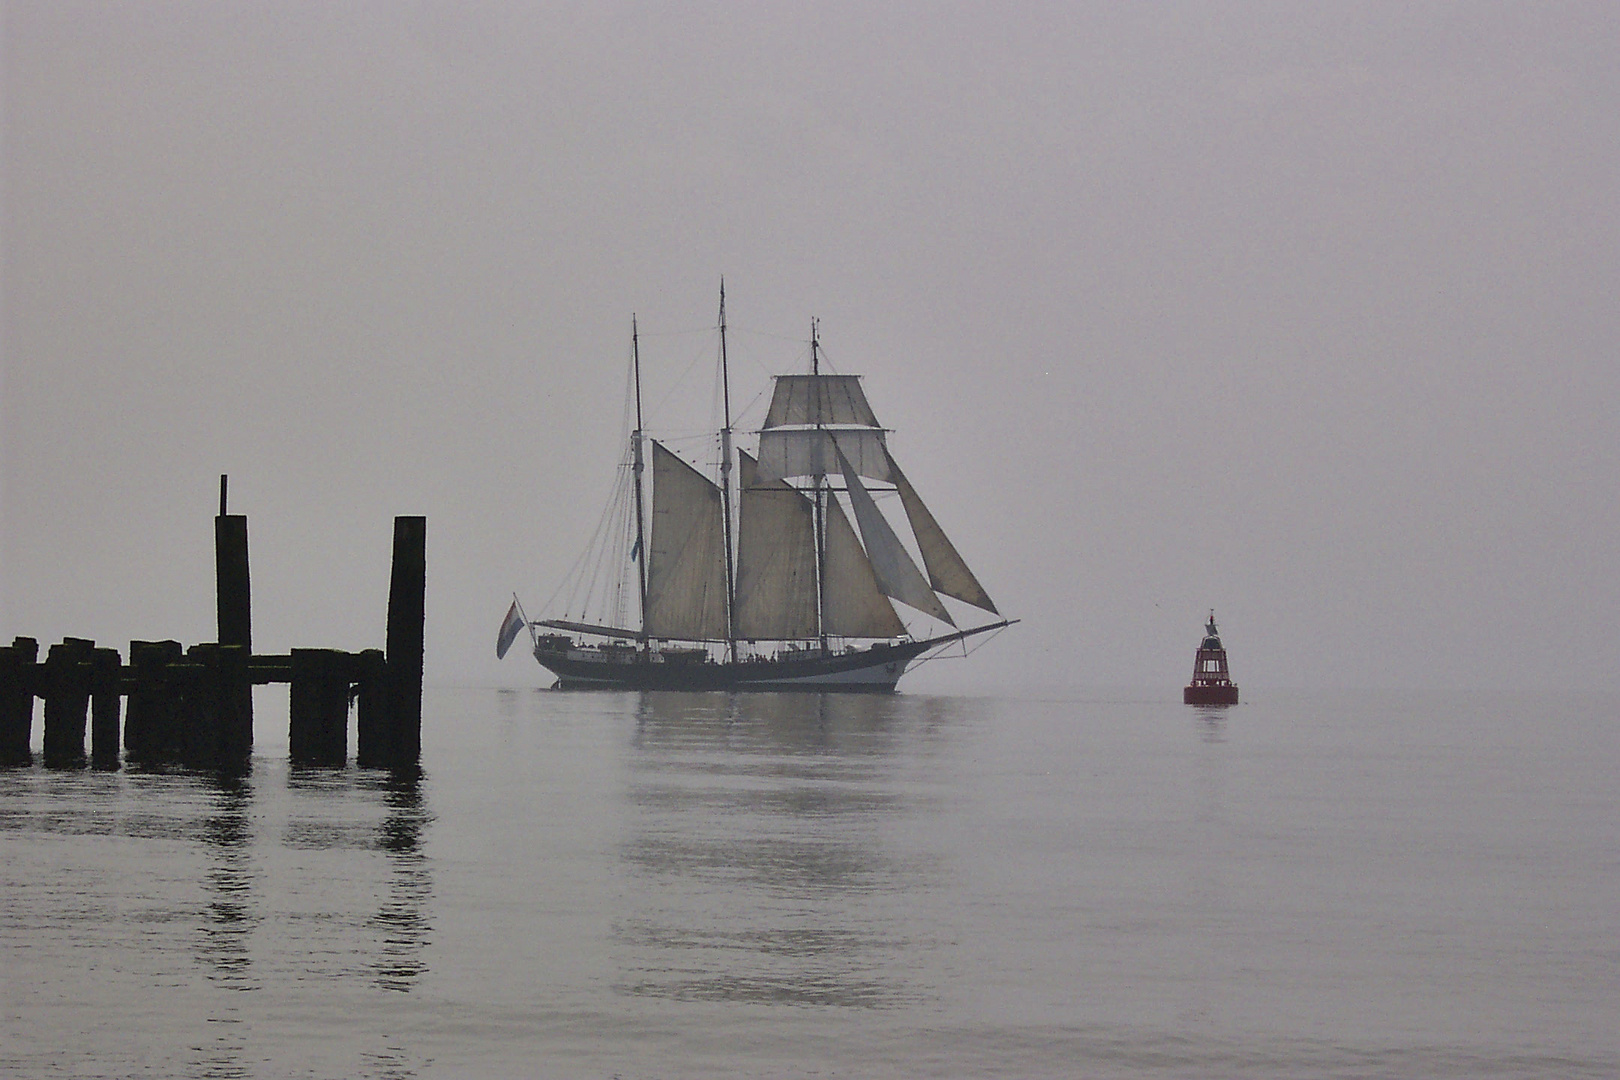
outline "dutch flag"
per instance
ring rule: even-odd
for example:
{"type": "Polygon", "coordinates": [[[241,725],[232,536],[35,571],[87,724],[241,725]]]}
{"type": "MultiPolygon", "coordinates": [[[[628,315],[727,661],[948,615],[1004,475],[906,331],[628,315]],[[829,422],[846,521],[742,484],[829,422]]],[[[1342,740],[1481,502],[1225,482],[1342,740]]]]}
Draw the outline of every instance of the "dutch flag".
{"type": "Polygon", "coordinates": [[[526,621],[515,596],[513,602],[503,621],[498,635],[496,652],[498,660],[503,658],[520,631],[524,628],[526,621]]]}

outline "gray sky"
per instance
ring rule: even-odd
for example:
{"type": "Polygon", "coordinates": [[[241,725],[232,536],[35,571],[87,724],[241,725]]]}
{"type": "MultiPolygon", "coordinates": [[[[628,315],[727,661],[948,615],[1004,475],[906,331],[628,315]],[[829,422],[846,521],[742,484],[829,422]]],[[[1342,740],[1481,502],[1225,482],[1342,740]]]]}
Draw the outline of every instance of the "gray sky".
{"type": "Polygon", "coordinates": [[[1620,662],[1620,458],[1616,458],[1620,273],[1620,5],[1584,4],[537,5],[526,3],[82,3],[4,2],[0,514],[0,637],[212,638],[212,526],[218,473],[232,474],[232,510],[250,515],[256,646],[382,646],[392,515],[429,516],[428,678],[440,682],[541,683],[545,674],[525,656],[494,662],[491,642],[512,590],[537,603],[554,589],[594,527],[618,458],[630,313],[639,313],[652,395],[690,365],[710,370],[718,278],[726,276],[740,398],[802,362],[812,314],[836,369],[861,374],[899,460],[1004,612],[1025,620],[965,663],[930,665],[902,685],[915,691],[1033,684],[1179,686],[1188,676],[1204,610],[1214,605],[1245,686],[1612,687],[1620,662]]]}

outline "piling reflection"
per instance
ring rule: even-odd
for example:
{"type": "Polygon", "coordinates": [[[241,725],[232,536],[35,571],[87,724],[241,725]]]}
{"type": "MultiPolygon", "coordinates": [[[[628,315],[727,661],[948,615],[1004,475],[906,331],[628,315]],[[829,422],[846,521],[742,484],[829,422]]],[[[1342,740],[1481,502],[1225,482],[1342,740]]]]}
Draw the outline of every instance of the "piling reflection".
{"type": "Polygon", "coordinates": [[[308,811],[291,815],[284,828],[283,846],[294,849],[380,855],[383,862],[350,862],[344,876],[354,885],[358,867],[369,864],[381,873],[374,885],[378,905],[368,914],[356,912],[355,926],[334,926],[324,910],[296,912],[294,918],[307,922],[310,938],[322,941],[331,970],[312,969],[312,974],[345,976],[356,972],[355,959],[371,983],[384,990],[409,992],[427,969],[424,954],[432,929],[428,914],[432,891],[431,869],[422,849],[422,835],[432,818],[427,799],[428,777],[419,767],[392,771],[295,768],[289,773],[288,786],[308,811]],[[365,943],[359,955],[331,937],[355,932],[365,943]]]}
{"type": "Polygon", "coordinates": [[[646,693],[640,697],[625,800],[633,822],[620,854],[641,898],[613,930],[622,955],[620,993],[676,998],[806,1005],[881,1006],[924,995],[903,976],[906,967],[928,943],[917,941],[906,911],[917,895],[937,885],[943,872],[940,853],[907,838],[906,825],[937,810],[925,773],[930,748],[950,724],[944,705],[931,699],[876,695],[646,693]]]}
{"type": "Polygon", "coordinates": [[[203,869],[206,900],[197,928],[198,940],[196,951],[210,981],[228,993],[214,1000],[205,1030],[210,1039],[191,1046],[191,1075],[210,1078],[236,1078],[251,1075],[246,1063],[248,1025],[244,1022],[237,993],[260,990],[260,982],[253,969],[251,941],[262,919],[256,904],[257,875],[253,859],[252,784],[246,776],[200,775],[195,780],[203,811],[197,830],[207,858],[203,869]]]}
{"type": "Polygon", "coordinates": [[[207,781],[210,809],[202,823],[202,835],[208,854],[206,881],[208,900],[199,953],[210,968],[210,978],[232,991],[258,989],[258,983],[252,978],[249,939],[260,918],[254,907],[255,873],[252,862],[253,835],[250,814],[253,793],[251,782],[244,778],[220,777],[207,781]]]}
{"type": "Polygon", "coordinates": [[[384,935],[372,968],[378,988],[408,993],[426,970],[423,954],[432,932],[427,910],[432,890],[431,874],[421,847],[421,832],[431,818],[424,795],[425,778],[415,769],[410,774],[394,773],[384,784],[384,798],[388,811],[378,831],[377,846],[388,855],[389,877],[385,902],[372,920],[384,935]]]}

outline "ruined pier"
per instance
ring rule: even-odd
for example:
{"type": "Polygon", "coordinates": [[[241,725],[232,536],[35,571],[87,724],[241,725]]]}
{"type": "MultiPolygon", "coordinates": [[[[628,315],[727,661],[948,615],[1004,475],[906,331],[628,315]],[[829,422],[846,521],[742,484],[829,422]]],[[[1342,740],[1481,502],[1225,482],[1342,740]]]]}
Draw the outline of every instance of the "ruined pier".
{"type": "Polygon", "coordinates": [[[120,768],[120,711],[122,706],[122,762],[145,767],[175,766],[243,772],[250,761],[253,742],[253,685],[289,683],[289,754],[296,765],[344,766],[348,759],[348,719],[351,703],[357,712],[357,765],[406,771],[419,765],[424,644],[426,519],[419,516],[395,517],[385,648],[350,652],[327,649],[293,649],[285,655],[253,653],[247,516],[227,513],[228,479],[221,475],[219,515],[215,519],[217,641],[183,647],[179,641],[130,641],[127,658],[88,639],[68,638],[49,647],[43,659],[36,639],[20,637],[0,649],[0,766],[31,765],[35,700],[43,700],[43,759],[47,768],[120,768]]]}

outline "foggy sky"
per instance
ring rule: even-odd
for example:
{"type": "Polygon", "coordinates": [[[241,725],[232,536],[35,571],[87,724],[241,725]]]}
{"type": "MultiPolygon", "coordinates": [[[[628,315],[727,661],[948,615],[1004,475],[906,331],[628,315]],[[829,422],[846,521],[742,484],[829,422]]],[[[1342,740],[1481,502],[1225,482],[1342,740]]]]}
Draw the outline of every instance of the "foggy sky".
{"type": "MultiPolygon", "coordinates": [[[[910,691],[1039,685],[1177,687],[1187,679],[1205,610],[1215,607],[1243,686],[1612,688],[1620,601],[1619,311],[1620,9],[1612,4],[533,5],[526,3],[46,3],[4,3],[0,343],[0,636],[213,639],[212,523],[221,471],[250,526],[256,649],[382,647],[392,516],[428,515],[428,680],[539,686],[550,677],[522,654],[496,664],[492,640],[513,589],[536,606],[561,580],[594,527],[618,460],[631,313],[639,316],[651,398],[713,369],[716,290],[725,275],[739,398],[803,363],[812,315],[836,370],[861,374],[898,459],[1003,611],[1024,621],[965,662],[931,664],[901,684],[910,691]]],[[[707,417],[653,416],[652,427],[700,427],[707,417]]]]}

